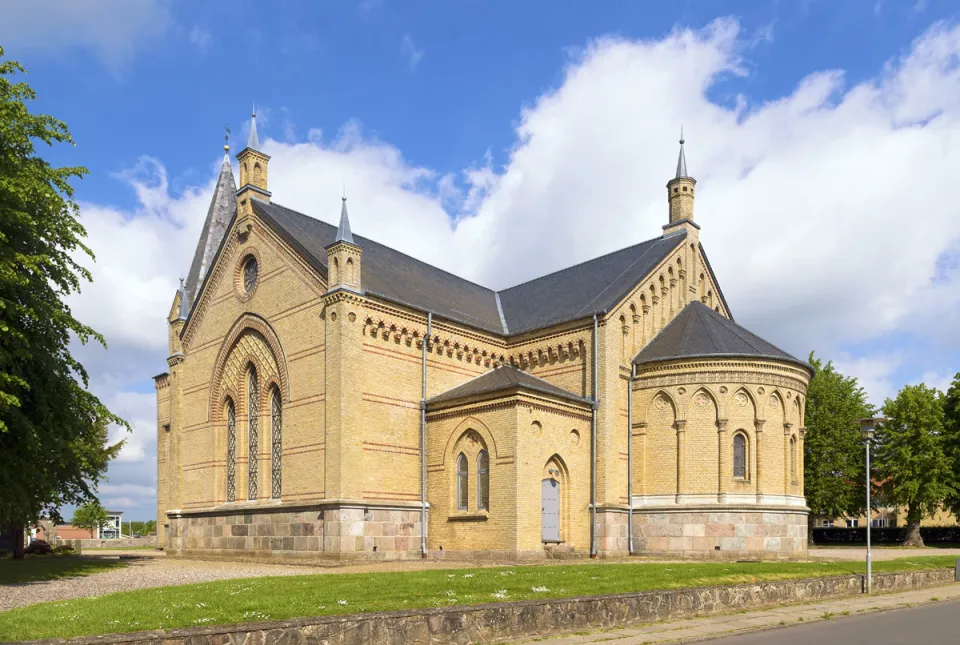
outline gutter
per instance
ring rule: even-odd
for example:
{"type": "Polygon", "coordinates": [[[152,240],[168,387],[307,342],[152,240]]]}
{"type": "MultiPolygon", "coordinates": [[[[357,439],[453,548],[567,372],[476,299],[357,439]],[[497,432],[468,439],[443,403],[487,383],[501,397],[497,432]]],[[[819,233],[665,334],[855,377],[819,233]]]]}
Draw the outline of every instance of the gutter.
{"type": "Polygon", "coordinates": [[[427,385],[427,356],[428,346],[432,333],[432,312],[427,312],[427,332],[423,340],[422,353],[422,397],[420,407],[421,414],[420,423],[420,445],[421,479],[421,553],[422,558],[427,558],[426,534],[427,530],[426,511],[426,429],[427,385]]]}
{"type": "Polygon", "coordinates": [[[634,552],[633,545],[632,522],[633,512],[634,508],[633,503],[633,469],[632,440],[632,419],[633,415],[632,384],[635,373],[635,367],[631,362],[630,373],[630,377],[628,378],[627,405],[628,418],[627,427],[627,446],[628,476],[627,485],[628,507],[628,523],[627,527],[628,547],[628,554],[633,556],[634,552]]]}
{"type": "Polygon", "coordinates": [[[593,318],[593,385],[591,431],[591,500],[590,504],[591,514],[590,558],[597,558],[597,512],[596,508],[597,498],[597,414],[599,402],[598,397],[598,316],[594,313],[593,318]]]}

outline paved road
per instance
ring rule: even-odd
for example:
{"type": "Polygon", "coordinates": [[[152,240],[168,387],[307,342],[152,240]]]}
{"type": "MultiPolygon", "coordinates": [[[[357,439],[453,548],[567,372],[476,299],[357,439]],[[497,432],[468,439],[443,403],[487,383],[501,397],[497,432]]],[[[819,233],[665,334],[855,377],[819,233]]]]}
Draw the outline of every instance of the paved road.
{"type": "Polygon", "coordinates": [[[711,645],[754,645],[774,643],[778,645],[838,644],[847,645],[916,645],[960,642],[960,599],[930,604],[918,607],[832,619],[815,623],[757,632],[731,637],[707,641],[711,645]]]}

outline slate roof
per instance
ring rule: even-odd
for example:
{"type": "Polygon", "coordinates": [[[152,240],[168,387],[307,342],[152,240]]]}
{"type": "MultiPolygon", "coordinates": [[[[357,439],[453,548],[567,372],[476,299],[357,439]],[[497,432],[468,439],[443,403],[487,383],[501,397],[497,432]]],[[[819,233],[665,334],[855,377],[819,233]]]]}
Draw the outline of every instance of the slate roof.
{"type": "Polygon", "coordinates": [[[665,238],[659,237],[588,261],[507,289],[500,292],[500,301],[510,334],[517,334],[605,312],[621,300],[687,237],[682,233],[665,238]]]}
{"type": "MultiPolygon", "coordinates": [[[[430,311],[445,318],[497,333],[503,333],[496,302],[495,292],[424,263],[400,252],[358,235],[353,234],[354,243],[362,249],[362,284],[364,292],[419,309],[430,311]]],[[[278,232],[324,275],[326,275],[326,248],[336,240],[337,227],[275,204],[269,204],[254,200],[253,204],[256,211],[264,220],[278,224],[278,232]]]]}
{"type": "Polygon", "coordinates": [[[701,358],[764,358],[792,363],[813,372],[810,366],[721,315],[697,300],[689,304],[665,327],[654,338],[634,359],[634,364],[643,364],[678,359],[701,358]]]}
{"type": "Polygon", "coordinates": [[[523,389],[562,398],[576,402],[590,404],[590,400],[576,395],[566,390],[525,372],[513,366],[505,365],[489,371],[463,384],[427,400],[428,405],[456,400],[514,389],[523,389]]]}
{"type": "MultiPolygon", "coordinates": [[[[354,243],[363,250],[363,292],[487,331],[505,335],[514,335],[606,312],[623,298],[686,238],[685,232],[665,237],[659,237],[498,292],[461,278],[359,235],[353,235],[354,243]]],[[[253,204],[258,215],[270,224],[322,274],[326,275],[326,247],[335,241],[337,230],[334,226],[284,207],[255,200],[253,204]]]]}
{"type": "Polygon", "coordinates": [[[199,293],[200,288],[214,260],[227,229],[236,213],[236,187],[229,158],[225,152],[216,186],[187,277],[185,287],[188,297],[186,303],[189,310],[199,293]]]}

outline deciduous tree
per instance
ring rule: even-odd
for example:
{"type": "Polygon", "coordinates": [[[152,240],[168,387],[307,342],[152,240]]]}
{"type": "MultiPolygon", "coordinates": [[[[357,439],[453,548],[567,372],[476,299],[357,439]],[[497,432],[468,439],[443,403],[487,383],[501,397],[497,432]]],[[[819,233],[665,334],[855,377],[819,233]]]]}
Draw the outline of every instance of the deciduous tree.
{"type": "Polygon", "coordinates": [[[854,420],[872,415],[872,408],[867,402],[866,393],[855,378],[842,375],[830,361],[825,364],[811,353],[808,360],[816,371],[808,387],[805,417],[806,428],[804,467],[804,491],[807,505],[811,509],[808,537],[812,542],[812,523],[815,516],[832,518],[859,514],[865,509],[865,452],[854,420]]]}
{"type": "Polygon", "coordinates": [[[109,520],[109,516],[107,510],[103,508],[98,499],[94,499],[78,507],[75,511],[71,523],[75,527],[89,530],[92,532],[106,525],[109,520]]]}
{"type": "Polygon", "coordinates": [[[905,386],[894,399],[887,399],[882,410],[888,421],[878,427],[876,435],[877,471],[882,482],[884,497],[897,506],[907,508],[907,525],[904,546],[924,546],[919,528],[922,518],[934,514],[955,492],[952,470],[944,434],[944,416],[942,394],[935,389],[922,384],[905,386]]]}
{"type": "Polygon", "coordinates": [[[947,500],[946,505],[960,522],[960,373],[957,373],[954,378],[943,399],[944,419],[944,437],[948,458],[951,463],[952,468],[954,488],[953,492],[947,500]]]}
{"type": "Polygon", "coordinates": [[[92,491],[121,444],[108,445],[108,426],[112,423],[127,426],[87,390],[88,374],[70,352],[71,341],[104,343],[96,332],[76,319],[63,299],[79,290],[82,282],[90,280],[90,274],[76,258],[93,255],[83,241],[86,234],[79,220],[70,182],[87,172],[79,167],[55,168],[36,153],[36,144],[73,143],[66,125],[51,116],[31,113],[27,105],[36,98],[32,88],[15,77],[25,71],[18,63],[4,59],[0,48],[0,523],[17,535],[15,557],[22,557],[23,527],[43,514],[57,521],[60,505],[82,503],[92,497],[92,491]]]}

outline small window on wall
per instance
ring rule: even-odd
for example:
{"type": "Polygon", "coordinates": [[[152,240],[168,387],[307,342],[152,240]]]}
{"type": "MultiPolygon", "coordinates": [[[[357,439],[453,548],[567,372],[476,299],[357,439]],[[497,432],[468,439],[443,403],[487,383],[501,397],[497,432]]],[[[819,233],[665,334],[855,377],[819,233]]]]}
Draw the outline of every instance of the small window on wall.
{"type": "Polygon", "coordinates": [[[824,519],[826,520],[821,520],[820,524],[821,528],[832,528],[833,526],[833,522],[832,520],[828,520],[824,519]]]}
{"type": "Polygon", "coordinates": [[[859,520],[857,519],[847,519],[845,523],[846,523],[846,528],[859,528],[859,520]]]}
{"type": "Polygon", "coordinates": [[[464,511],[468,509],[468,462],[466,456],[461,452],[457,460],[457,510],[464,511]]]}
{"type": "Polygon", "coordinates": [[[738,433],[734,435],[733,444],[733,474],[735,479],[746,479],[746,436],[742,433],[738,433]]]}
{"type": "Polygon", "coordinates": [[[485,450],[481,450],[477,458],[477,508],[485,510],[489,509],[489,467],[488,454],[485,450]]]}

